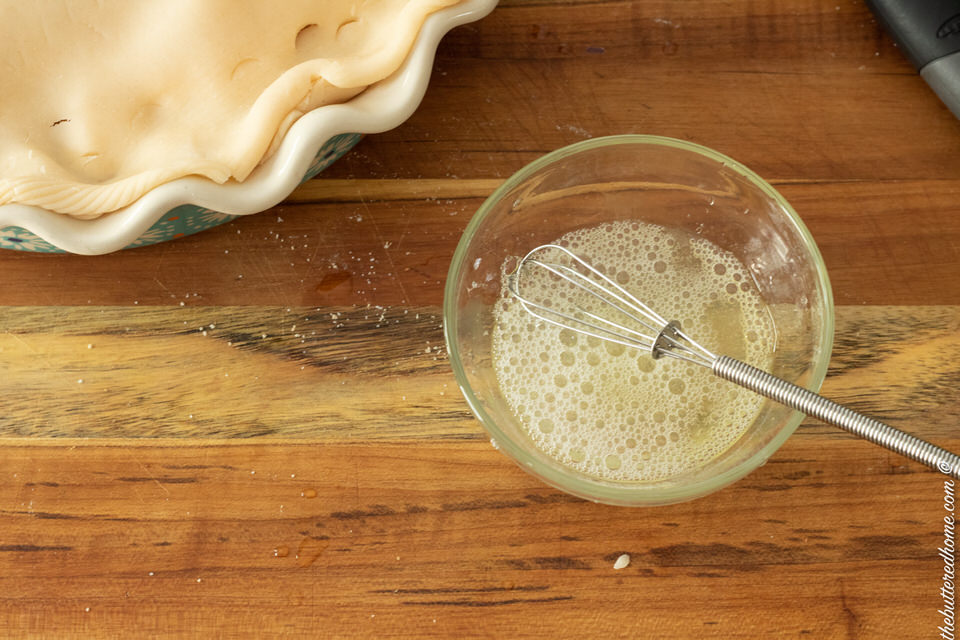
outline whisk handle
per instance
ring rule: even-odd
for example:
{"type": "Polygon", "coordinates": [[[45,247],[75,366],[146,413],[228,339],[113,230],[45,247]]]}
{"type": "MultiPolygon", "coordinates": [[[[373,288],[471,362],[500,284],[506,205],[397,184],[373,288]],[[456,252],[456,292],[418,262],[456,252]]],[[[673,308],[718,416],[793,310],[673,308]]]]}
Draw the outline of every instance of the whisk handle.
{"type": "Polygon", "coordinates": [[[839,427],[867,440],[960,480],[960,457],[924,440],[854,411],[819,395],[736,359],[720,355],[711,367],[715,375],[832,425],[839,427]]]}

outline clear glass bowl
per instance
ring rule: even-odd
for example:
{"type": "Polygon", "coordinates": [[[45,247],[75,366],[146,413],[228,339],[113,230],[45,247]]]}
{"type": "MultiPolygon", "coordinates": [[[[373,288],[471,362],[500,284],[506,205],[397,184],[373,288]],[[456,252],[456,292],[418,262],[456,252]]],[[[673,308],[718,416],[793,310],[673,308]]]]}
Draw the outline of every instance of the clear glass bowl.
{"type": "Polygon", "coordinates": [[[647,482],[621,482],[606,480],[563,466],[536,447],[503,397],[492,363],[493,307],[500,297],[502,264],[568,232],[619,220],[639,220],[699,235],[733,254],[749,269],[763,298],[773,312],[778,340],[770,372],[816,392],[825,376],[831,352],[834,318],[832,295],[823,260],[808,230],[787,202],[772,187],[743,165],[710,149],[687,142],[662,137],[627,135],[589,140],[560,149],[532,163],[510,178],[482,205],[469,224],[455,252],[446,283],[444,306],[444,327],[450,362],[467,403],[491,436],[492,444],[533,475],[566,492],[599,502],[629,506],[668,504],[703,496],[736,481],[764,463],[802,422],[802,414],[768,401],[732,447],[700,467],[666,479],[647,482]]]}

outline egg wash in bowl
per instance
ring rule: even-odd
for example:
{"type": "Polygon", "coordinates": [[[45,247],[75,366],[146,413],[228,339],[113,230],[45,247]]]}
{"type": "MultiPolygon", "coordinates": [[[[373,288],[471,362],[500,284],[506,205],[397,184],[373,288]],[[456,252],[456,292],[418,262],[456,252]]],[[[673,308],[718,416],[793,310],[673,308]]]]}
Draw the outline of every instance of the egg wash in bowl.
{"type": "MultiPolygon", "coordinates": [[[[759,415],[765,399],[717,378],[704,368],[669,358],[653,359],[649,353],[538,321],[513,297],[507,285],[515,259],[504,262],[502,296],[494,311],[492,362],[502,393],[536,446],[563,465],[600,479],[623,482],[657,481],[693,471],[730,448],[759,415]]],[[[572,231],[553,243],[569,249],[627,289],[642,296],[650,307],[666,311],[686,330],[729,355],[761,367],[769,366],[775,346],[776,332],[769,311],[745,267],[732,254],[695,235],[639,221],[620,221],[572,231]]],[[[547,270],[538,270],[524,278],[525,297],[540,301],[582,293],[562,304],[604,314],[590,295],[564,285],[547,270]]]]}

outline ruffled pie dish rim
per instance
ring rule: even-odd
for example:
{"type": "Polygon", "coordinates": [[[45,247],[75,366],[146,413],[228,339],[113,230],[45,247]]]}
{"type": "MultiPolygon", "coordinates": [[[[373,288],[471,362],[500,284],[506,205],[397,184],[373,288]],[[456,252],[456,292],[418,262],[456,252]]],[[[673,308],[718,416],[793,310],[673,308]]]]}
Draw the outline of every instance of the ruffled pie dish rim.
{"type": "Polygon", "coordinates": [[[63,252],[86,255],[98,255],[166,241],[222,224],[241,216],[262,212],[281,202],[304,180],[320,172],[349,150],[365,134],[376,134],[397,127],[413,114],[426,92],[437,47],[445,34],[457,26],[482,19],[494,9],[498,0],[465,0],[459,4],[437,11],[426,19],[407,58],[396,72],[345,103],[322,106],[304,115],[291,126],[276,151],[243,182],[229,181],[221,185],[202,177],[188,176],[155,187],[130,205],[92,220],[82,220],[34,206],[18,204],[0,205],[0,248],[32,252],[63,252]]]}

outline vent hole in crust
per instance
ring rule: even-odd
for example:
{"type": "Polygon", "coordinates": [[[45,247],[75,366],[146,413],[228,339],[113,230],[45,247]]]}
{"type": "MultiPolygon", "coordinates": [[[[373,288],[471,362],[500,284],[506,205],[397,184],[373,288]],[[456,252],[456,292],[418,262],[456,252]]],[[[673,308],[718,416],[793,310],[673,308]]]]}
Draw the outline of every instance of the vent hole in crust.
{"type": "Polygon", "coordinates": [[[337,39],[343,36],[350,31],[349,27],[359,22],[359,19],[355,18],[351,18],[341,23],[337,28],[336,35],[337,39]]]}
{"type": "Polygon", "coordinates": [[[313,23],[304,26],[299,30],[295,38],[295,48],[299,51],[303,51],[312,49],[320,42],[320,29],[317,24],[313,23]]]}

